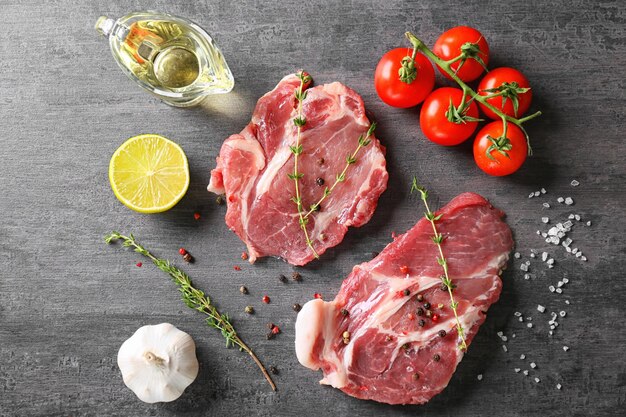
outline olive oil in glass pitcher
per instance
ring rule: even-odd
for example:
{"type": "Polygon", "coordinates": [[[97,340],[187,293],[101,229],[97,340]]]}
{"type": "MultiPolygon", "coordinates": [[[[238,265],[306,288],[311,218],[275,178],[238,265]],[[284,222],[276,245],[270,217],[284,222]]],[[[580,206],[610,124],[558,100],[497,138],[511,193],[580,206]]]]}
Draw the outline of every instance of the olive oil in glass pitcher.
{"type": "Polygon", "coordinates": [[[172,106],[185,107],[196,105],[208,95],[227,93],[234,87],[234,79],[222,53],[210,35],[196,24],[186,19],[163,13],[149,12],[136,12],[116,20],[103,16],[97,20],[95,28],[102,35],[108,37],[112,53],[125,74],[145,89],[172,106]]]}

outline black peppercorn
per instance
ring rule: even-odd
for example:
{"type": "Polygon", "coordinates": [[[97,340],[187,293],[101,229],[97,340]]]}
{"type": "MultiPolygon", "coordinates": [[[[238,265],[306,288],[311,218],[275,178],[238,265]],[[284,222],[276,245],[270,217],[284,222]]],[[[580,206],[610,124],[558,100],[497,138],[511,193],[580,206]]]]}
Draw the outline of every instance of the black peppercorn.
{"type": "Polygon", "coordinates": [[[316,183],[319,187],[320,186],[324,185],[325,182],[323,178],[319,177],[316,179],[316,183]]]}
{"type": "Polygon", "coordinates": [[[270,332],[266,334],[267,341],[268,340],[270,340],[274,338],[275,336],[275,334],[270,331],[270,332]]]}
{"type": "Polygon", "coordinates": [[[301,309],[301,305],[297,303],[293,304],[293,307],[292,307],[295,312],[299,312],[301,309]]]}
{"type": "Polygon", "coordinates": [[[225,204],[224,203],[224,199],[223,196],[219,195],[216,199],[216,204],[221,205],[225,204]]]}
{"type": "Polygon", "coordinates": [[[417,300],[417,301],[421,302],[425,299],[424,298],[422,294],[418,294],[416,298],[417,300]]]}
{"type": "Polygon", "coordinates": [[[410,343],[406,343],[402,345],[402,347],[404,350],[408,350],[410,347],[410,343]]]}
{"type": "Polygon", "coordinates": [[[403,292],[403,293],[405,296],[409,296],[410,295],[410,291],[409,289],[405,289],[403,292]]]}
{"type": "Polygon", "coordinates": [[[424,315],[424,311],[421,307],[419,308],[418,308],[416,312],[418,316],[422,316],[424,315]]]}
{"type": "Polygon", "coordinates": [[[274,366],[270,366],[269,369],[270,372],[275,375],[279,373],[278,369],[274,366]]]}
{"type": "Polygon", "coordinates": [[[183,255],[183,260],[188,263],[189,263],[193,262],[193,258],[189,253],[185,253],[185,255],[183,255]]]}
{"type": "Polygon", "coordinates": [[[284,283],[288,282],[287,281],[287,277],[285,275],[281,274],[279,276],[279,280],[284,283]]]}
{"type": "Polygon", "coordinates": [[[439,336],[443,338],[444,337],[446,336],[446,331],[442,329],[443,330],[441,330],[438,332],[439,336]]]}
{"type": "Polygon", "coordinates": [[[246,312],[244,313],[250,314],[254,314],[254,308],[251,306],[246,306],[244,310],[246,312]]]}
{"type": "Polygon", "coordinates": [[[435,354],[433,357],[433,360],[437,362],[439,362],[441,358],[439,354],[435,354]]]}
{"type": "Polygon", "coordinates": [[[324,158],[321,158],[317,160],[317,164],[321,166],[321,164],[322,166],[325,162],[324,158]]]}
{"type": "Polygon", "coordinates": [[[344,308],[340,310],[340,312],[343,316],[347,316],[349,313],[347,309],[344,308]]]}
{"type": "Polygon", "coordinates": [[[247,287],[242,285],[239,290],[242,294],[248,294],[249,292],[247,288],[247,287]]]}
{"type": "Polygon", "coordinates": [[[422,318],[421,320],[419,320],[418,324],[421,328],[422,327],[425,325],[425,322],[422,318]]]}
{"type": "Polygon", "coordinates": [[[412,376],[412,379],[415,381],[419,380],[420,377],[418,373],[414,373],[412,376]]]}
{"type": "Polygon", "coordinates": [[[301,281],[301,277],[300,273],[296,272],[293,272],[292,275],[292,279],[295,281],[301,281]]]}
{"type": "Polygon", "coordinates": [[[429,309],[431,308],[431,304],[429,302],[425,302],[423,306],[424,306],[424,308],[428,310],[429,309]]]}

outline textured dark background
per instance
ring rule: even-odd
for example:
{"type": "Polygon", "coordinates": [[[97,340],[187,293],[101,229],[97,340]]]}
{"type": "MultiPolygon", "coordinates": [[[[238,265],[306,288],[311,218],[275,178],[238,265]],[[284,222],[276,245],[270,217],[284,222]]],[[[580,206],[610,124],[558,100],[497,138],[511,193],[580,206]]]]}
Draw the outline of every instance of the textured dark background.
{"type": "Polygon", "coordinates": [[[345,1],[340,4],[307,2],[205,1],[182,4],[169,1],[51,2],[2,0],[0,4],[0,334],[0,416],[174,416],[422,415],[437,416],[620,415],[626,404],[624,281],[625,126],[626,8],[622,1],[476,1],[454,2],[345,1]],[[321,375],[298,365],[294,352],[294,302],[304,303],[316,291],[331,299],[352,267],[389,243],[391,232],[410,229],[423,211],[408,193],[410,176],[418,175],[439,206],[463,191],[477,191],[506,211],[524,261],[532,249],[548,249],[557,261],[552,271],[533,259],[533,280],[525,281],[516,259],[504,276],[504,292],[446,390],[425,406],[390,406],[357,400],[317,383],[321,375]],[[283,76],[299,68],[308,69],[318,84],[338,80],[358,90],[379,125],[378,135],[387,147],[390,183],[370,224],[348,233],[343,243],[301,271],[303,282],[281,284],[276,276],[291,273],[291,266],[271,258],[250,266],[239,258],[244,247],[223,223],[224,209],[204,190],[222,140],[246,125],[256,100],[283,76]],[[425,141],[418,127],[418,109],[402,110],[385,107],[375,94],[371,75],[382,52],[404,44],[403,31],[413,30],[431,45],[443,30],[461,23],[479,27],[491,44],[492,67],[508,65],[520,68],[531,81],[535,96],[533,106],[545,115],[528,125],[536,155],[516,175],[506,178],[487,178],[473,163],[469,144],[448,150],[425,141]],[[100,14],[118,17],[137,9],[154,9],[191,17],[217,38],[237,79],[233,93],[207,100],[203,107],[185,110],[170,108],[141,91],[119,71],[104,40],[91,28],[100,14]],[[118,203],[110,189],[106,173],[111,154],[127,137],[146,132],[160,133],[180,143],[189,157],[192,178],[188,194],[176,208],[159,215],[138,215],[118,203]],[[169,321],[194,336],[201,365],[199,377],[177,402],[158,405],[143,404],[124,386],[116,362],[117,349],[139,326],[169,321]],[[150,265],[135,267],[138,257],[117,247],[106,247],[101,236],[113,229],[133,233],[158,255],[178,260],[177,248],[184,245],[198,260],[186,270],[232,316],[237,328],[266,364],[279,367],[278,392],[272,393],[247,355],[224,348],[221,336],[204,325],[202,317],[184,306],[169,279],[150,265]],[[590,228],[578,224],[571,236],[589,259],[585,264],[546,244],[536,234],[542,214],[563,220],[571,211],[594,223],[590,228]],[[547,335],[547,315],[536,312],[537,303],[568,314],[551,340],[547,335]],[[278,324],[284,332],[271,342],[264,339],[268,320],[278,324]],[[534,316],[534,328],[529,330],[512,316],[515,310],[534,316]],[[566,276],[570,281],[562,295],[550,294],[547,287],[566,276]],[[521,352],[538,365],[528,378],[514,372],[514,368],[530,369],[521,352]],[[576,205],[567,208],[554,202],[558,196],[573,196],[576,205]],[[495,333],[502,329],[509,337],[507,354],[495,333]],[[545,186],[549,194],[528,200],[528,193],[545,186]],[[256,306],[257,314],[250,317],[242,313],[246,303],[256,306]],[[251,288],[249,297],[238,293],[241,283],[251,288]],[[260,303],[263,293],[273,297],[270,306],[260,303]],[[568,185],[574,177],[582,183],[577,189],[568,185]],[[200,222],[193,219],[195,210],[203,214],[200,222]],[[554,207],[541,212],[544,200],[554,207]]]}

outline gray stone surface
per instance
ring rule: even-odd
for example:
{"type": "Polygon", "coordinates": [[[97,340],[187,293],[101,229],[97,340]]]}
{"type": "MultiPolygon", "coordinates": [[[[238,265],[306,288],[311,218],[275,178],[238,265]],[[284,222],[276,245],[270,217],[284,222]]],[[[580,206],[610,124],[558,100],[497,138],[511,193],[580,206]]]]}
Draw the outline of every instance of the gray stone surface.
{"type": "Polygon", "coordinates": [[[624,242],[625,167],[624,158],[625,5],[620,1],[482,1],[448,2],[349,1],[333,3],[241,1],[205,1],[174,4],[170,1],[50,2],[1,0],[0,55],[0,416],[245,416],[351,416],[618,415],[626,403],[624,300],[625,247],[624,242]],[[357,400],[317,383],[321,375],[299,366],[294,353],[294,302],[304,303],[316,291],[331,299],[352,267],[388,244],[392,231],[401,232],[412,226],[423,211],[407,191],[412,174],[430,188],[436,206],[467,190],[479,192],[506,211],[523,259],[514,259],[504,277],[504,291],[446,390],[425,406],[390,406],[357,400]],[[344,242],[301,271],[303,282],[281,284],[276,276],[294,269],[272,258],[251,266],[239,259],[244,246],[223,224],[224,211],[205,190],[222,139],[246,125],[255,102],[284,75],[299,68],[306,68],[318,83],[339,80],[359,91],[380,127],[378,133],[388,150],[390,183],[370,224],[348,233],[344,242]],[[492,67],[508,65],[520,68],[531,81],[535,95],[533,106],[545,114],[528,126],[536,154],[516,176],[490,179],[474,166],[470,143],[448,150],[425,141],[418,126],[419,109],[402,110],[386,107],[376,96],[372,81],[373,68],[384,51],[404,44],[403,31],[411,29],[432,44],[442,30],[458,24],[476,25],[492,45],[492,67]],[[118,69],[104,41],[91,28],[100,14],[118,17],[138,8],[160,10],[191,17],[218,38],[238,82],[232,94],[208,100],[201,108],[182,110],[168,107],[136,88],[118,69]],[[107,169],[110,156],[125,138],[145,132],[160,133],[180,143],[189,157],[192,179],[188,194],[175,209],[160,215],[139,215],[119,204],[109,188],[107,169]],[[169,321],[195,337],[201,366],[199,378],[176,403],[143,405],[123,384],[116,362],[117,349],[139,326],[169,321]],[[150,265],[135,267],[138,257],[117,247],[106,247],[101,236],[113,229],[133,233],[158,255],[178,260],[177,247],[184,246],[198,259],[187,271],[233,319],[241,333],[266,364],[279,367],[278,392],[272,393],[247,355],[224,348],[221,336],[203,324],[202,317],[184,306],[169,279],[150,265]],[[535,233],[543,216],[562,220],[572,211],[593,222],[591,228],[577,224],[571,236],[589,259],[585,264],[546,244],[535,233]],[[519,264],[529,258],[530,249],[546,250],[557,260],[553,270],[532,259],[532,280],[524,280],[519,264]],[[549,311],[568,311],[552,339],[547,336],[549,311]],[[271,320],[284,330],[275,340],[265,340],[265,324],[271,320]],[[569,279],[562,296],[548,292],[548,287],[564,277],[569,279]],[[532,330],[517,321],[514,310],[533,316],[532,330]],[[509,338],[506,354],[496,333],[502,329],[509,338]],[[557,196],[575,198],[571,208],[556,203],[557,196]],[[248,318],[242,311],[247,303],[256,306],[257,314],[248,318]],[[528,200],[528,194],[545,186],[547,195],[528,200]],[[515,368],[531,369],[529,378],[514,372],[515,368]],[[241,283],[251,290],[247,297],[237,292],[241,283]],[[260,303],[263,293],[273,297],[270,305],[260,303]],[[536,310],[537,303],[548,307],[543,315],[536,310]],[[568,184],[574,178],[582,183],[575,189],[568,184]],[[195,210],[203,214],[200,222],[193,219],[195,210]],[[547,200],[553,208],[541,210],[547,200]]]}

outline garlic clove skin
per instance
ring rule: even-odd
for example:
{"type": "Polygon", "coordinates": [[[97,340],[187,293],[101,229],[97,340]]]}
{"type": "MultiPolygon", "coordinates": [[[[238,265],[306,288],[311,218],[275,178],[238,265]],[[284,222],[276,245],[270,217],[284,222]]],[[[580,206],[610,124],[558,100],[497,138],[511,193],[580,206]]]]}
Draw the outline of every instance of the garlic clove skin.
{"type": "Polygon", "coordinates": [[[135,393],[140,400],[147,403],[170,402],[180,397],[184,391],[196,378],[199,368],[194,341],[191,336],[168,323],[164,323],[156,325],[148,325],[140,328],[127,340],[122,345],[118,353],[118,365],[121,371],[125,385],[135,393]]]}

